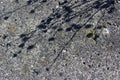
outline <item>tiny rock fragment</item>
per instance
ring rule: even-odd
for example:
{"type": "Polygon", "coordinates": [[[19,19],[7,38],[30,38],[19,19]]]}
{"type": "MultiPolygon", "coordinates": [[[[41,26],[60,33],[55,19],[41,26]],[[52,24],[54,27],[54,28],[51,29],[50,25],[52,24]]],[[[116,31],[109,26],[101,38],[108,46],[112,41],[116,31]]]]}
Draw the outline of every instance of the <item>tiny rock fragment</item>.
{"type": "Polygon", "coordinates": [[[8,20],[9,16],[5,16],[4,19],[4,20],[8,20]]]}
{"type": "Polygon", "coordinates": [[[46,71],[49,71],[49,68],[47,66],[46,71]]]}
{"type": "Polygon", "coordinates": [[[46,27],[46,25],[44,24],[40,24],[36,27],[40,29],[45,29],[46,27]]]}
{"type": "Polygon", "coordinates": [[[71,7],[69,6],[63,6],[63,8],[66,12],[71,13],[72,11],[71,7]]]}
{"type": "Polygon", "coordinates": [[[97,29],[102,29],[102,27],[103,26],[99,25],[98,24],[97,29]]]}
{"type": "Polygon", "coordinates": [[[92,29],[87,29],[86,32],[86,36],[87,38],[91,38],[94,37],[94,30],[92,29]]]}
{"type": "Polygon", "coordinates": [[[29,37],[25,37],[21,39],[23,40],[21,41],[25,42],[29,40],[31,38],[29,37]]]}
{"type": "Polygon", "coordinates": [[[86,27],[84,28],[90,28],[94,25],[90,24],[88,24],[84,26],[86,27]]]}
{"type": "Polygon", "coordinates": [[[93,39],[96,41],[99,37],[99,35],[95,35],[93,39]]]}
{"type": "Polygon", "coordinates": [[[23,48],[25,44],[26,43],[22,43],[17,47],[23,48]]]}
{"type": "Polygon", "coordinates": [[[57,31],[62,31],[64,29],[62,28],[58,28],[57,31]]]}
{"type": "Polygon", "coordinates": [[[5,35],[2,35],[4,36],[1,38],[5,39],[9,36],[5,35]]]}
{"type": "Polygon", "coordinates": [[[13,58],[18,56],[17,55],[16,52],[14,55],[13,53],[13,58]]]}
{"type": "Polygon", "coordinates": [[[30,12],[31,14],[35,13],[35,10],[33,8],[30,12]]]}
{"type": "Polygon", "coordinates": [[[46,0],[42,0],[43,3],[48,1],[46,0]]]}
{"type": "Polygon", "coordinates": [[[59,5],[63,5],[67,3],[69,1],[65,0],[63,2],[59,2],[59,5]]]}
{"type": "Polygon", "coordinates": [[[27,47],[27,50],[30,50],[34,48],[35,46],[36,45],[31,45],[27,47]]]}
{"type": "Polygon", "coordinates": [[[89,38],[91,38],[93,35],[93,33],[88,33],[86,36],[89,38]]]}
{"type": "Polygon", "coordinates": [[[78,30],[82,27],[78,24],[72,24],[72,27],[76,30],[78,30]]]}
{"type": "Polygon", "coordinates": [[[32,0],[28,0],[27,3],[27,5],[30,5],[32,2],[32,0]]]}
{"type": "Polygon", "coordinates": [[[68,29],[67,27],[65,31],[68,32],[72,30],[72,27],[68,27],[68,29]]]}
{"type": "Polygon", "coordinates": [[[33,69],[33,74],[38,75],[39,75],[40,71],[37,69],[33,69]]]}
{"type": "Polygon", "coordinates": [[[9,26],[7,31],[11,33],[15,33],[16,29],[14,26],[15,25],[10,24],[10,26],[9,26]]]}
{"type": "Polygon", "coordinates": [[[104,28],[102,32],[103,32],[104,36],[106,34],[109,34],[109,30],[106,28],[104,28]]]}
{"type": "Polygon", "coordinates": [[[26,34],[20,34],[20,38],[22,38],[26,36],[26,34]]]}
{"type": "Polygon", "coordinates": [[[56,38],[52,37],[47,40],[49,41],[54,41],[55,39],[56,38]]]}

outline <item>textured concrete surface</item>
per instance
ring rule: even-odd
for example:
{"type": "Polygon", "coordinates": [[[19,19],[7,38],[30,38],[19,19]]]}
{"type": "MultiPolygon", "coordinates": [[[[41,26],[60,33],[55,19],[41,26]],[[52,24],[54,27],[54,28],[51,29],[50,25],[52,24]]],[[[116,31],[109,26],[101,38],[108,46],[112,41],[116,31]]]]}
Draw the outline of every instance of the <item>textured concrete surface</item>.
{"type": "Polygon", "coordinates": [[[120,4],[119,0],[0,0],[0,80],[120,80],[120,4]]]}

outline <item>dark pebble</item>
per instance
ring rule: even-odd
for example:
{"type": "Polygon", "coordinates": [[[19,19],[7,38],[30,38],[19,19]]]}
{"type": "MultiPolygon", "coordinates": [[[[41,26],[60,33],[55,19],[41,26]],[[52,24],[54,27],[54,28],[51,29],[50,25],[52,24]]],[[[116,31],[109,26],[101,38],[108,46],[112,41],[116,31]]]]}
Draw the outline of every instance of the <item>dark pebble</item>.
{"type": "Polygon", "coordinates": [[[5,35],[2,35],[4,36],[1,38],[5,39],[9,36],[5,35]]]}
{"type": "Polygon", "coordinates": [[[46,68],[46,71],[49,71],[49,68],[46,68]]]}
{"type": "Polygon", "coordinates": [[[27,35],[25,34],[21,34],[20,37],[21,38],[25,37],[27,35]]]}
{"type": "Polygon", "coordinates": [[[85,28],[91,28],[92,26],[92,24],[89,24],[85,25],[85,28]]]}
{"type": "Polygon", "coordinates": [[[23,48],[25,44],[26,43],[22,43],[17,47],[22,48],[23,48]]]}
{"type": "Polygon", "coordinates": [[[40,24],[36,27],[40,29],[45,29],[46,27],[46,25],[44,24],[40,24]]]}
{"type": "Polygon", "coordinates": [[[42,32],[46,33],[48,31],[46,30],[42,30],[42,32]]]}
{"type": "Polygon", "coordinates": [[[96,29],[102,29],[102,26],[100,25],[96,27],[98,28],[96,29]]]}
{"type": "Polygon", "coordinates": [[[59,5],[63,5],[67,3],[69,1],[65,0],[63,1],[65,2],[59,2],[59,5]]]}
{"type": "Polygon", "coordinates": [[[93,37],[93,33],[88,33],[87,36],[87,38],[89,38],[93,37]]]}
{"type": "Polygon", "coordinates": [[[72,11],[71,7],[69,6],[63,6],[63,8],[66,12],[71,13],[72,11]]]}
{"type": "Polygon", "coordinates": [[[24,42],[28,41],[30,38],[31,37],[23,37],[22,40],[24,42]]]}
{"type": "Polygon", "coordinates": [[[76,30],[78,30],[82,27],[78,24],[73,24],[71,26],[76,30]]]}
{"type": "Polygon", "coordinates": [[[4,20],[8,20],[8,18],[10,17],[6,16],[5,15],[4,20]]]}
{"type": "Polygon", "coordinates": [[[36,45],[31,45],[27,47],[27,50],[30,50],[34,48],[35,46],[36,45]]]}
{"type": "Polygon", "coordinates": [[[13,53],[13,57],[17,57],[17,56],[16,52],[14,55],[13,53]]]}
{"type": "Polygon", "coordinates": [[[68,27],[70,28],[66,28],[66,32],[68,32],[72,30],[72,27],[68,27]]]}
{"type": "Polygon", "coordinates": [[[32,0],[28,0],[27,3],[27,5],[30,5],[32,2],[32,0]]]}
{"type": "Polygon", "coordinates": [[[55,39],[56,38],[52,37],[47,40],[49,41],[54,41],[55,39]]]}
{"type": "Polygon", "coordinates": [[[97,0],[97,1],[94,2],[93,5],[95,9],[101,8],[99,7],[103,4],[101,2],[97,0]]]}
{"type": "Polygon", "coordinates": [[[59,27],[56,25],[51,28],[54,30],[55,30],[59,27]]]}
{"type": "Polygon", "coordinates": [[[33,8],[30,12],[31,14],[36,12],[35,11],[33,8]]]}
{"type": "Polygon", "coordinates": [[[114,12],[115,11],[115,7],[110,7],[112,8],[109,8],[108,12],[109,14],[114,12]]]}
{"type": "Polygon", "coordinates": [[[42,0],[43,3],[48,1],[46,0],[42,0]]]}
{"type": "Polygon", "coordinates": [[[62,31],[64,29],[62,28],[58,28],[57,31],[62,31]]]}
{"type": "Polygon", "coordinates": [[[95,37],[93,39],[96,41],[99,37],[99,35],[95,35],[95,37]]]}
{"type": "Polygon", "coordinates": [[[34,69],[33,72],[33,74],[39,75],[40,71],[38,69],[34,69]]]}

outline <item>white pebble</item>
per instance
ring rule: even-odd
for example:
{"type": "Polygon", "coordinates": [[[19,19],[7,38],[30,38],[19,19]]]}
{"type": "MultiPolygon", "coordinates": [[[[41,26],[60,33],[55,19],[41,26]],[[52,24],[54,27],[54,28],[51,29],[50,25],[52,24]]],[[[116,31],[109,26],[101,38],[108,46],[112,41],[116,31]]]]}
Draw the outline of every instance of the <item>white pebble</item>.
{"type": "Polygon", "coordinates": [[[64,49],[63,52],[64,53],[68,51],[64,49]]]}
{"type": "Polygon", "coordinates": [[[109,34],[109,30],[106,28],[104,28],[102,32],[104,35],[109,34]]]}

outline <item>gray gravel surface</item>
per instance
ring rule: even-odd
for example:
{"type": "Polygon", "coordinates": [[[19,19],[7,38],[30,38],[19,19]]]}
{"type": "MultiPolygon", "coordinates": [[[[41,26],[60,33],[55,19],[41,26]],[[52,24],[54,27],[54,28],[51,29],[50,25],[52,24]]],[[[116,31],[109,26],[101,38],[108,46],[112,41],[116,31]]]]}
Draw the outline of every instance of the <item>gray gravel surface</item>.
{"type": "Polygon", "coordinates": [[[120,0],[0,0],[0,80],[120,80],[120,0]]]}

